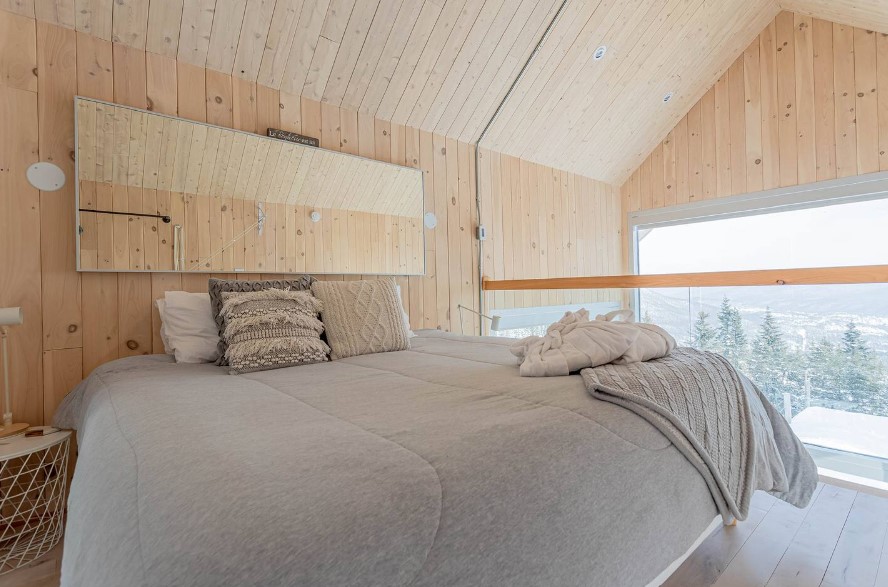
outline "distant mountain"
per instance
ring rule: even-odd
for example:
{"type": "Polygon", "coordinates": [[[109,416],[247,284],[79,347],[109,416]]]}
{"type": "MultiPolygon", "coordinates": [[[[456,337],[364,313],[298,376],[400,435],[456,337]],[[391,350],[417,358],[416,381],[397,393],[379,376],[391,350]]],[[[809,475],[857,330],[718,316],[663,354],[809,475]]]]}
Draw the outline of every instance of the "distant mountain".
{"type": "Polygon", "coordinates": [[[835,343],[839,341],[849,321],[855,321],[870,348],[888,365],[888,284],[789,286],[674,289],[641,289],[641,315],[649,314],[653,321],[665,328],[684,345],[689,339],[690,327],[701,309],[710,315],[710,324],[717,326],[716,316],[723,297],[727,296],[741,312],[746,330],[751,340],[759,326],[766,308],[771,309],[788,343],[794,348],[799,349],[823,338],[835,343]]]}

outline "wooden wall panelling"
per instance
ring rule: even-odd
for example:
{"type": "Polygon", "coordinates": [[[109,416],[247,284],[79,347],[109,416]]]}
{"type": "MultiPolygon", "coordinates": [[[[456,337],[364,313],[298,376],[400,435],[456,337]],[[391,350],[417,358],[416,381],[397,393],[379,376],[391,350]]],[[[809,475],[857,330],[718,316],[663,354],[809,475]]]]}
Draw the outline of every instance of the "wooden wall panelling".
{"type": "Polygon", "coordinates": [[[38,88],[37,67],[37,45],[35,21],[26,17],[0,11],[0,85],[36,92],[38,88]]]}
{"type": "Polygon", "coordinates": [[[78,347],[66,349],[48,350],[43,352],[43,378],[44,382],[42,422],[50,423],[57,408],[67,393],[81,381],[82,376],[83,348],[78,347]]]}
{"type": "Polygon", "coordinates": [[[740,58],[728,69],[728,88],[730,105],[731,167],[731,190],[737,192],[747,191],[747,164],[746,160],[747,154],[745,127],[745,82],[744,59],[740,58]]]}
{"type": "Polygon", "coordinates": [[[833,41],[836,111],[836,155],[837,177],[844,177],[857,175],[857,136],[854,54],[854,31],[852,27],[835,24],[833,28],[833,41]]]}
{"type": "MultiPolygon", "coordinates": [[[[150,354],[152,347],[152,323],[151,278],[150,274],[130,273],[120,273],[118,279],[118,353],[120,357],[142,354],[150,354]]],[[[143,109],[147,107],[147,66],[144,52],[116,43],[113,48],[114,54],[114,101],[122,104],[143,109]]],[[[134,254],[137,260],[143,258],[143,251],[139,251],[144,242],[140,235],[143,223],[141,219],[122,217],[129,225],[127,229],[131,263],[134,254]]],[[[141,209],[141,187],[132,186],[126,190],[124,211],[141,209]]],[[[135,116],[130,119],[130,137],[137,127],[133,120],[139,120],[145,116],[135,116]]],[[[143,152],[128,152],[126,157],[145,157],[143,152]]],[[[115,249],[117,249],[117,234],[115,230],[115,249]]],[[[115,187],[114,194],[119,188],[115,187]]]]}
{"type": "MultiPolygon", "coordinates": [[[[409,295],[408,312],[412,328],[422,328],[424,311],[424,279],[422,275],[408,277],[409,295]]],[[[411,220],[412,224],[408,233],[409,237],[410,255],[407,262],[415,269],[424,269],[424,259],[423,240],[425,231],[422,217],[411,220]]],[[[420,130],[415,128],[406,128],[406,157],[405,164],[411,167],[420,168],[420,130]]]]}
{"type": "MultiPolygon", "coordinates": [[[[81,277],[81,291],[83,326],[82,372],[85,376],[102,363],[118,358],[118,275],[114,273],[83,273],[81,277]]],[[[77,32],[77,92],[81,95],[109,101],[114,100],[114,68],[112,43],[107,40],[101,40],[82,32],[77,32]]],[[[110,185],[96,185],[96,208],[112,209],[112,196],[110,185]]],[[[99,268],[110,266],[113,242],[99,240],[97,244],[99,268]]],[[[97,177],[110,179],[111,165],[105,163],[105,154],[111,155],[110,144],[96,160],[97,177]]],[[[111,131],[113,118],[97,113],[97,132],[111,131]]],[[[108,218],[100,216],[96,220],[97,224],[109,222],[108,218]]],[[[99,234],[111,234],[106,230],[98,230],[99,234]]]]}
{"type": "Polygon", "coordinates": [[[178,111],[178,77],[177,64],[174,59],[153,53],[146,53],[146,68],[147,78],[146,82],[147,108],[154,112],[175,116],[178,111]]]}
{"type": "MultiPolygon", "coordinates": [[[[74,93],[263,134],[268,126],[283,127],[323,139],[325,146],[422,169],[425,177],[424,208],[438,216],[437,229],[425,229],[427,275],[399,280],[413,327],[474,329],[478,318],[468,313],[461,323],[456,308],[460,303],[477,309],[477,258],[474,155],[471,145],[413,128],[379,121],[365,112],[354,112],[262,86],[225,73],[226,47],[215,57],[211,38],[206,61],[221,64],[219,72],[172,60],[172,48],[152,36],[161,20],[173,20],[177,5],[167,14],[149,11],[147,19],[117,25],[115,34],[140,36],[159,51],[147,53],[123,43],[111,43],[110,19],[103,22],[99,1],[83,4],[75,19],[76,31],[41,23],[39,39],[36,22],[0,11],[0,24],[24,38],[21,50],[0,52],[0,112],[16,121],[13,169],[42,156],[70,165],[65,132],[48,137],[49,129],[72,124],[62,104],[74,93]],[[39,69],[66,68],[40,81],[33,73],[39,61],[39,69]],[[95,28],[109,28],[104,40],[85,33],[95,28]]],[[[42,280],[76,284],[78,276],[51,247],[40,247],[36,241],[3,268],[14,273],[16,286],[4,304],[20,303],[26,307],[26,326],[15,330],[17,388],[27,390],[16,396],[16,413],[36,423],[46,419],[75,379],[107,361],[126,355],[160,351],[159,320],[153,301],[171,289],[206,291],[207,275],[89,273],[79,274],[80,286],[51,312],[45,302],[56,292],[41,293],[42,280]],[[76,312],[79,289],[82,328],[67,332],[76,312]]],[[[166,211],[200,235],[200,211],[226,216],[228,200],[205,206],[216,182],[236,186],[243,174],[245,183],[254,170],[241,167],[248,144],[181,132],[175,120],[160,125],[143,116],[116,118],[111,108],[97,108],[94,115],[96,155],[88,164],[95,179],[83,182],[84,207],[166,211]],[[165,169],[164,163],[178,148],[201,153],[200,168],[165,169]],[[207,176],[209,166],[227,165],[228,171],[220,178],[207,176]],[[148,173],[136,182],[130,164],[148,173]],[[106,183],[116,179],[132,188],[115,189],[106,183]],[[185,196],[185,185],[195,187],[196,194],[185,196]]],[[[577,205],[585,197],[599,198],[611,188],[578,192],[576,177],[491,153],[481,168],[485,221],[490,223],[494,261],[485,265],[498,276],[525,277],[524,269],[568,275],[589,268],[608,267],[605,259],[593,265],[576,262],[578,235],[607,223],[576,223],[577,212],[610,214],[609,201],[588,210],[577,205]],[[562,231],[550,214],[561,209],[570,219],[562,231]],[[536,209],[544,210],[532,229],[521,226],[536,209]],[[522,173],[536,182],[532,188],[522,182],[522,173]],[[532,236],[539,248],[526,244],[532,236]],[[565,200],[559,208],[559,188],[565,200]]],[[[328,264],[335,249],[331,224],[306,222],[311,206],[284,206],[277,199],[269,203],[268,236],[258,243],[254,236],[232,247],[230,258],[222,256],[219,275],[244,264],[250,256],[271,254],[271,271],[300,271],[309,257],[328,264]],[[303,243],[290,239],[291,229],[303,231],[303,243]]],[[[98,231],[91,263],[108,269],[115,253],[148,264],[171,262],[171,236],[149,222],[134,226],[98,216],[93,221],[118,227],[118,240],[113,230],[98,231]]],[[[343,234],[370,239],[369,256],[381,255],[392,271],[423,262],[411,252],[422,239],[410,232],[419,222],[393,215],[395,230],[378,221],[368,225],[360,213],[346,215],[343,234]],[[397,254],[387,255],[374,242],[397,244],[397,254]]],[[[17,230],[2,231],[18,243],[40,238],[41,228],[73,236],[73,226],[65,226],[39,203],[40,194],[16,199],[17,230]]],[[[256,208],[233,197],[230,202],[230,229],[206,234],[214,243],[256,221],[256,208]]],[[[513,305],[560,299],[555,294],[518,296],[506,291],[499,298],[513,305]]],[[[285,166],[286,152],[284,146],[263,165],[270,170],[285,166]]],[[[353,278],[363,273],[360,251],[356,246],[353,273],[324,279],[353,278]]],[[[215,11],[236,14],[245,4],[234,1],[217,3],[215,11]]],[[[267,187],[274,198],[283,191],[283,181],[271,174],[267,187]]],[[[426,2],[420,12],[432,23],[440,7],[426,2]]],[[[27,186],[19,190],[22,174],[3,175],[19,192],[32,193],[27,186]]],[[[190,260],[200,258],[200,239],[185,246],[190,260]]],[[[145,5],[126,4],[119,14],[143,14],[145,5]]],[[[596,258],[606,258],[620,247],[611,242],[596,258]]],[[[403,35],[390,49],[412,46],[403,35]]],[[[441,84],[455,82],[441,72],[435,72],[441,84]]],[[[457,46],[448,54],[463,67],[457,46]]],[[[383,99],[375,89],[364,94],[374,101],[383,99]]],[[[429,104],[439,111],[443,104],[436,95],[429,104]]],[[[364,99],[358,80],[354,100],[364,99]]],[[[332,208],[321,207],[326,220],[332,208]]]]}
{"type": "Polygon", "coordinates": [[[451,330],[450,297],[450,288],[449,283],[451,274],[449,257],[450,253],[449,248],[448,213],[449,207],[447,195],[447,146],[443,136],[435,134],[431,135],[434,169],[432,178],[434,195],[434,208],[437,218],[437,227],[435,231],[435,245],[434,249],[436,269],[437,327],[446,330],[451,330]]]}
{"type": "Polygon", "coordinates": [[[57,192],[40,192],[42,293],[43,305],[43,342],[45,350],[82,347],[80,277],[76,270],[75,237],[70,228],[75,222],[73,202],[75,190],[73,155],[74,147],[74,125],[73,98],[77,91],[76,68],[76,33],[72,30],[38,21],[38,69],[42,73],[39,78],[38,122],[40,160],[55,163],[64,171],[68,181],[57,192]]]}
{"type": "MultiPolygon", "coordinates": [[[[745,161],[746,187],[747,191],[757,191],[762,189],[763,181],[762,154],[762,118],[760,42],[756,39],[745,50],[743,56],[743,95],[745,99],[742,107],[744,112],[745,126],[743,130],[745,137],[746,154],[745,161]]],[[[679,192],[685,191],[679,187],[679,192]]]]}
{"type": "Polygon", "coordinates": [[[449,253],[448,257],[449,267],[449,318],[454,331],[461,331],[464,326],[464,322],[460,320],[460,312],[458,307],[460,303],[462,289],[461,276],[463,258],[461,248],[452,244],[459,243],[460,225],[459,170],[459,157],[458,144],[455,139],[445,138],[445,146],[444,153],[446,162],[445,183],[445,194],[447,205],[447,229],[449,253]]]}
{"type": "MultiPolygon", "coordinates": [[[[0,240],[0,283],[12,284],[0,290],[0,305],[22,307],[25,317],[24,325],[9,328],[11,369],[10,384],[14,390],[12,410],[17,421],[40,422],[43,414],[42,323],[40,255],[40,195],[26,180],[25,171],[29,165],[38,160],[38,106],[36,93],[0,84],[0,120],[4,129],[4,140],[0,142],[0,166],[4,171],[0,176],[0,218],[7,219],[0,240]]],[[[0,59],[15,59],[15,55],[3,54],[0,59]]]]}
{"type": "MultiPolygon", "coordinates": [[[[731,88],[725,101],[720,80],[688,113],[690,170],[702,169],[702,196],[709,197],[711,184],[716,184],[716,195],[722,196],[873,172],[888,168],[884,152],[888,139],[888,42],[883,34],[786,12],[777,16],[730,68],[727,76],[743,67],[742,102],[739,84],[731,88]],[[746,146],[745,174],[741,176],[732,157],[731,168],[723,163],[723,155],[744,141],[746,146]],[[734,118],[735,105],[744,104],[744,124],[726,124],[720,108],[729,108],[728,121],[734,118]],[[717,164],[710,170],[712,152],[716,153],[717,164]],[[699,127],[695,120],[698,110],[701,115],[699,127]]],[[[637,190],[641,210],[660,206],[653,182],[646,180],[648,168],[657,166],[659,149],[651,154],[623,187],[624,196],[637,190]]],[[[691,170],[687,199],[695,200],[695,173],[691,170]]],[[[683,132],[680,123],[669,136],[683,132]]]]}
{"type": "MultiPolygon", "coordinates": [[[[795,64],[795,51],[794,22],[792,13],[782,12],[776,19],[777,69],[778,123],[780,174],[779,186],[795,185],[798,181],[798,151],[795,64]]],[[[742,193],[746,190],[740,190],[732,193],[742,193]]]]}
{"type": "Polygon", "coordinates": [[[836,178],[836,147],[835,130],[836,126],[833,42],[833,23],[815,19],[813,23],[814,69],[814,94],[813,98],[815,122],[814,133],[816,168],[816,181],[836,178]]]}
{"type": "Polygon", "coordinates": [[[814,101],[815,92],[814,79],[814,62],[813,19],[799,15],[794,15],[795,86],[796,92],[795,102],[796,110],[798,165],[798,183],[808,183],[816,181],[816,168],[815,114],[814,101]]]}
{"type": "MultiPolygon", "coordinates": [[[[462,305],[472,309],[478,310],[473,287],[473,283],[477,281],[477,257],[475,253],[475,239],[471,235],[477,223],[475,219],[475,204],[473,196],[474,176],[474,148],[468,144],[459,142],[457,147],[458,191],[459,234],[458,241],[460,245],[460,291],[458,299],[462,305]]],[[[477,332],[477,315],[471,312],[463,311],[463,323],[464,331],[468,333],[477,332]]]]}
{"type": "Polygon", "coordinates": [[[864,174],[879,171],[879,135],[877,81],[877,61],[876,34],[872,31],[854,28],[854,37],[855,108],[857,128],[857,174],[864,174]]]}
{"type": "MultiPolygon", "coordinates": [[[[423,297],[422,328],[437,328],[437,308],[438,304],[436,240],[437,230],[424,228],[425,275],[422,279],[423,285],[423,297]]],[[[424,131],[419,132],[420,166],[424,175],[424,210],[428,213],[436,214],[435,185],[434,147],[432,135],[424,131]]]]}

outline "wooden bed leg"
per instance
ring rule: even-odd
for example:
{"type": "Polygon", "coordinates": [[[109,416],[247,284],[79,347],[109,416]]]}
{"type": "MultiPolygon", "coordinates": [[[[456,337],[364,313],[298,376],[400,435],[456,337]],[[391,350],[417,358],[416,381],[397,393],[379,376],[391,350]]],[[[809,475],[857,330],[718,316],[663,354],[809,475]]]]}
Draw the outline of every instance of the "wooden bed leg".
{"type": "Polygon", "coordinates": [[[725,526],[730,527],[734,527],[736,526],[738,521],[737,520],[736,518],[732,518],[732,520],[728,523],[725,524],[725,526]]]}

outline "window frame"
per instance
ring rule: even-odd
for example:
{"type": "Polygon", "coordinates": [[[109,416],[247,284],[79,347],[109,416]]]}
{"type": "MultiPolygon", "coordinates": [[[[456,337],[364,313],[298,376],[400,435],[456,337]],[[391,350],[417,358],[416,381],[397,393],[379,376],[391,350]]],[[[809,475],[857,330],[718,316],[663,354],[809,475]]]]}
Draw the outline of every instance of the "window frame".
{"type": "MultiPolygon", "coordinates": [[[[870,201],[888,198],[888,171],[887,171],[760,191],[632,212],[628,213],[628,240],[629,270],[634,275],[639,275],[638,234],[643,230],[671,226],[813,208],[831,205],[870,201]]],[[[637,315],[640,304],[640,290],[636,289],[630,300],[630,305],[637,315]]]]}

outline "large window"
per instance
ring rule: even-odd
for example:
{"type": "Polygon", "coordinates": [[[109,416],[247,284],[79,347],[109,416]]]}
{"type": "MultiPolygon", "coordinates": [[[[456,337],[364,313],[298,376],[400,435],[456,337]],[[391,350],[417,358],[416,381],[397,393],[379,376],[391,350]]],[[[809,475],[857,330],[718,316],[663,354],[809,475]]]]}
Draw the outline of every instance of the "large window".
{"type": "MultiPolygon", "coordinates": [[[[877,284],[659,289],[639,290],[636,300],[641,318],[663,325],[683,344],[722,353],[753,380],[773,404],[786,416],[822,468],[888,483],[888,284],[877,284]]],[[[815,190],[774,192],[765,197],[742,197],[634,215],[632,219],[637,272],[645,274],[876,265],[888,263],[888,192],[882,181],[857,184],[833,182],[815,190]]]]}

